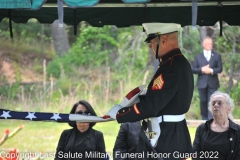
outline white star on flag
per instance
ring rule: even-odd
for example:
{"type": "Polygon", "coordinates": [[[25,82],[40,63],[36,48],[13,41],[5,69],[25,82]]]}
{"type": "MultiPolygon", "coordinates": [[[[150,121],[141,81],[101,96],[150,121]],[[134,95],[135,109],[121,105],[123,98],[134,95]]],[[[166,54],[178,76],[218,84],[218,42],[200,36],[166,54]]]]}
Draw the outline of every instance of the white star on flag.
{"type": "Polygon", "coordinates": [[[35,113],[36,112],[30,113],[32,112],[28,112],[28,116],[24,117],[27,118],[28,118],[32,120],[32,118],[38,118],[34,115],[35,113]]]}
{"type": "Polygon", "coordinates": [[[9,117],[11,117],[9,114],[10,111],[3,111],[3,113],[0,117],[4,117],[6,119],[9,117]]]}
{"type": "Polygon", "coordinates": [[[56,122],[57,120],[58,119],[62,119],[59,115],[59,113],[53,113],[53,116],[49,119],[55,119],[56,122]]]}

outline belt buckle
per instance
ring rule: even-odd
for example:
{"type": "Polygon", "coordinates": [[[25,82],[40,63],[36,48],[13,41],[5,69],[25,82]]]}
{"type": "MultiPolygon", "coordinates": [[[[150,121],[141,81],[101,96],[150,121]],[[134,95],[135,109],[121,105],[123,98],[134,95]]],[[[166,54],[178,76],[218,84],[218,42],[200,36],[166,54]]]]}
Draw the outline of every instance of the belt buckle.
{"type": "Polygon", "coordinates": [[[163,115],[158,117],[158,122],[160,123],[164,122],[164,118],[163,115]]]}

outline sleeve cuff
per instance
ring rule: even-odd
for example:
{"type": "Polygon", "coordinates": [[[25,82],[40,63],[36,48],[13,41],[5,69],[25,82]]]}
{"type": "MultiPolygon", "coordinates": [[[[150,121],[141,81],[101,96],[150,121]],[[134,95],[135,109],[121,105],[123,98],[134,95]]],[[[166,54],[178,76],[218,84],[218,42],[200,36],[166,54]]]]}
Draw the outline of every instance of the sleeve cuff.
{"type": "Polygon", "coordinates": [[[211,75],[213,75],[213,69],[211,69],[211,75]]]}

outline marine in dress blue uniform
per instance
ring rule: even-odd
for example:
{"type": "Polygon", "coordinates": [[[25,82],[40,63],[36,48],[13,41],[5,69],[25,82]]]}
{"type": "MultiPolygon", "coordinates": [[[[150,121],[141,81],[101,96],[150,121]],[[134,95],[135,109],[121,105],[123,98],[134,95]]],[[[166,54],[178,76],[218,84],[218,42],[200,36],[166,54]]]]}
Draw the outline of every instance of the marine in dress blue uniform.
{"type": "MultiPolygon", "coordinates": [[[[184,159],[185,155],[192,152],[191,140],[184,115],[189,109],[193,93],[193,76],[191,66],[178,47],[178,35],[177,31],[180,26],[176,24],[156,23],[147,23],[143,25],[149,37],[145,41],[149,43],[149,47],[152,48],[160,62],[158,69],[148,86],[148,88],[145,96],[141,97],[140,101],[132,106],[123,108],[117,111],[116,115],[116,119],[119,123],[139,121],[151,117],[158,117],[161,133],[156,146],[151,147],[142,133],[139,139],[138,152],[145,151],[149,152],[153,151],[158,153],[167,154],[169,155],[166,157],[160,157],[158,158],[171,159],[184,159]],[[184,118],[179,120],[179,117],[183,117],[184,118]]],[[[115,118],[113,112],[109,112],[111,117],[115,118]]],[[[147,159],[154,159],[150,157],[144,157],[147,159]]]]}

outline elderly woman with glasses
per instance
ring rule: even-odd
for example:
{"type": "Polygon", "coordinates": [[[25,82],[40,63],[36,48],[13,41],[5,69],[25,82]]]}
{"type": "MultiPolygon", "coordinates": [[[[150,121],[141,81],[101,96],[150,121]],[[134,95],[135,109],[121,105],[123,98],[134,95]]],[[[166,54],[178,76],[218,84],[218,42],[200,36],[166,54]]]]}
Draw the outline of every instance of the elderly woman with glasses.
{"type": "Polygon", "coordinates": [[[235,123],[231,120],[232,116],[232,112],[234,107],[234,102],[227,93],[216,91],[211,95],[209,103],[209,109],[212,113],[213,117],[214,118],[209,120],[202,124],[197,128],[195,138],[193,144],[194,156],[191,158],[194,160],[198,160],[202,159],[206,160],[210,159],[227,160],[240,160],[240,126],[235,123]]]}
{"type": "MultiPolygon", "coordinates": [[[[86,160],[95,159],[101,160],[108,159],[108,156],[105,150],[105,145],[104,138],[102,132],[95,130],[92,127],[97,123],[87,123],[73,122],[68,124],[72,127],[72,129],[64,130],[61,135],[58,144],[56,151],[55,158],[55,160],[65,159],[68,160],[83,159],[81,160],[88,159],[86,160]]],[[[96,114],[92,107],[87,101],[82,100],[75,104],[74,104],[70,112],[70,114],[74,114],[89,115],[96,116],[96,114]]]]}

